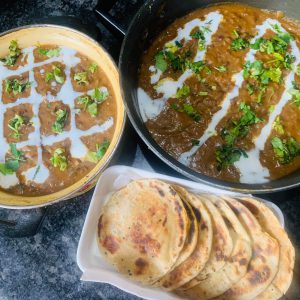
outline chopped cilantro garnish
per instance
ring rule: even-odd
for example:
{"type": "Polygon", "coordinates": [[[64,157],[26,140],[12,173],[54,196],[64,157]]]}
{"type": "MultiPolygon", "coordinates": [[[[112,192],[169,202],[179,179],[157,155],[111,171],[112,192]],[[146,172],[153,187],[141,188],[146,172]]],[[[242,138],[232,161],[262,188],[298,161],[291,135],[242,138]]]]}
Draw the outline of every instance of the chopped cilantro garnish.
{"type": "Polygon", "coordinates": [[[88,70],[90,73],[94,74],[98,68],[98,65],[95,63],[93,63],[89,65],[88,70]]]}
{"type": "Polygon", "coordinates": [[[247,83],[246,88],[249,94],[249,95],[253,95],[255,90],[255,89],[254,85],[253,85],[249,83],[247,83]]]}
{"type": "Polygon", "coordinates": [[[245,151],[242,149],[225,144],[217,148],[215,153],[216,157],[217,165],[217,169],[220,171],[228,167],[236,162],[240,160],[241,156],[248,157],[245,151]]]}
{"type": "Polygon", "coordinates": [[[84,105],[84,110],[87,110],[92,117],[96,117],[98,113],[98,104],[100,104],[106,100],[109,95],[108,92],[99,88],[95,88],[92,92],[90,96],[86,95],[87,96],[82,96],[78,98],[78,102],[83,105],[84,105]]]}
{"type": "Polygon", "coordinates": [[[53,153],[52,157],[50,159],[51,164],[56,168],[59,168],[60,171],[64,171],[67,169],[68,165],[66,156],[63,154],[65,153],[64,149],[60,148],[57,148],[53,153]]]}
{"type": "Polygon", "coordinates": [[[13,66],[16,62],[18,58],[21,54],[21,51],[16,40],[13,40],[10,42],[9,51],[8,55],[3,58],[0,59],[5,65],[9,66],[13,66]]]}
{"type": "Polygon", "coordinates": [[[235,38],[232,42],[230,48],[235,51],[243,50],[249,47],[249,41],[247,39],[241,38],[239,33],[235,30],[233,32],[235,38]]]}
{"type": "Polygon", "coordinates": [[[266,52],[267,54],[271,54],[278,53],[284,55],[285,55],[288,49],[288,46],[290,42],[293,38],[289,33],[284,33],[279,27],[273,28],[277,31],[276,35],[269,39],[260,38],[256,39],[254,43],[250,45],[252,49],[258,50],[261,52],[266,52]]]}
{"type": "Polygon", "coordinates": [[[16,144],[12,143],[13,144],[9,144],[11,153],[11,155],[8,159],[7,158],[5,163],[0,163],[0,173],[4,174],[2,175],[7,175],[15,173],[19,168],[20,166],[20,162],[25,160],[24,155],[25,154],[21,151],[17,150],[16,144]]]}
{"type": "Polygon", "coordinates": [[[190,93],[190,87],[186,85],[183,85],[182,88],[178,89],[178,90],[176,94],[176,98],[187,97],[190,93]]]}
{"type": "Polygon", "coordinates": [[[271,143],[274,152],[278,160],[281,164],[287,164],[291,162],[292,162],[295,157],[300,156],[300,143],[297,141],[292,137],[290,137],[286,139],[280,139],[279,137],[276,137],[272,138],[271,143]]]}
{"type": "Polygon", "coordinates": [[[300,76],[300,66],[297,66],[296,71],[297,75],[300,76]]]}
{"type": "Polygon", "coordinates": [[[268,111],[270,112],[268,113],[272,113],[274,111],[275,107],[276,106],[272,105],[270,106],[268,111]]]}
{"type": "Polygon", "coordinates": [[[185,103],[181,104],[173,103],[172,106],[173,109],[179,112],[183,112],[185,113],[196,122],[199,122],[201,120],[201,116],[194,108],[191,104],[185,103]]]}
{"type": "Polygon", "coordinates": [[[81,85],[85,85],[88,84],[88,73],[86,72],[78,72],[80,73],[75,73],[74,75],[74,79],[77,83],[77,84],[81,85]]]}
{"type": "Polygon", "coordinates": [[[98,104],[99,104],[105,101],[109,95],[108,91],[107,90],[103,90],[99,88],[95,88],[92,92],[91,94],[91,98],[98,104]]]}
{"type": "Polygon", "coordinates": [[[52,126],[52,131],[55,133],[62,133],[64,127],[66,123],[66,121],[68,114],[66,109],[58,109],[55,113],[56,117],[56,121],[55,122],[52,126]]]}
{"type": "Polygon", "coordinates": [[[280,119],[280,115],[279,117],[278,115],[273,123],[273,127],[276,132],[281,135],[285,134],[284,133],[284,129],[280,119]]]}
{"type": "Polygon", "coordinates": [[[275,68],[270,68],[268,69],[264,68],[263,64],[262,62],[257,60],[251,63],[248,60],[244,66],[243,75],[246,80],[249,77],[254,79],[260,83],[261,84],[265,85],[272,81],[278,84],[281,80],[282,71],[279,67],[275,68]]]}
{"type": "Polygon", "coordinates": [[[225,144],[221,146],[216,148],[216,153],[217,167],[219,171],[239,160],[241,156],[247,157],[247,156],[244,150],[236,147],[235,144],[237,139],[245,137],[249,132],[249,126],[263,121],[257,117],[255,113],[251,110],[250,106],[249,106],[244,103],[240,103],[240,109],[243,113],[240,119],[232,121],[230,127],[221,129],[221,136],[225,143],[225,144]]]}
{"type": "Polygon", "coordinates": [[[29,81],[24,82],[22,81],[17,80],[19,79],[14,79],[10,80],[6,79],[5,82],[5,92],[7,93],[14,92],[12,93],[16,95],[16,94],[21,93],[25,91],[25,89],[29,88],[31,85],[29,81]]]}
{"type": "Polygon", "coordinates": [[[39,54],[47,56],[49,58],[58,57],[60,54],[61,49],[59,48],[46,49],[41,47],[39,47],[38,50],[39,54]]]}
{"type": "Polygon", "coordinates": [[[101,160],[101,159],[105,154],[110,144],[110,142],[106,139],[101,143],[103,144],[96,144],[96,150],[95,152],[91,151],[88,152],[86,159],[87,160],[91,162],[96,163],[101,160]]]}
{"type": "Polygon", "coordinates": [[[8,127],[13,131],[12,136],[13,138],[18,139],[20,138],[22,134],[20,132],[21,127],[24,125],[25,125],[25,121],[23,117],[17,114],[15,114],[15,116],[11,119],[9,120],[8,127]]]}
{"type": "Polygon", "coordinates": [[[65,79],[62,74],[62,72],[61,68],[57,66],[53,66],[53,72],[46,72],[45,77],[46,82],[49,82],[51,80],[55,80],[57,83],[62,84],[64,83],[65,79]]]}
{"type": "Polygon", "coordinates": [[[222,72],[226,72],[227,70],[227,68],[223,65],[222,65],[218,67],[214,67],[217,71],[222,72]]]}
{"type": "Polygon", "coordinates": [[[205,65],[203,61],[196,61],[198,62],[194,62],[190,64],[190,68],[195,74],[199,74],[202,69],[203,69],[205,65]]]}
{"type": "Polygon", "coordinates": [[[300,91],[299,89],[291,88],[293,89],[289,89],[288,92],[290,95],[294,97],[294,99],[293,103],[297,105],[300,109],[300,91]]]}
{"type": "Polygon", "coordinates": [[[168,64],[166,60],[163,52],[162,51],[157,54],[156,53],[155,60],[155,67],[163,72],[165,72],[167,70],[168,66],[168,64]]]}

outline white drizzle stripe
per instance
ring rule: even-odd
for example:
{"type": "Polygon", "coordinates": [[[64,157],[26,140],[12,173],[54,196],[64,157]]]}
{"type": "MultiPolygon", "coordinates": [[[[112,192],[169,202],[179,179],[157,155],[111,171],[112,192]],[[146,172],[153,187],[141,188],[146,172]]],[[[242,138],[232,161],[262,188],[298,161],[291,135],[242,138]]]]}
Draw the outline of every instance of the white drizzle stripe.
{"type": "MultiPolygon", "coordinates": [[[[223,101],[221,109],[213,115],[212,119],[204,133],[198,141],[200,142],[195,146],[194,146],[188,151],[181,154],[179,158],[180,162],[186,165],[189,165],[190,161],[193,156],[198,150],[209,138],[215,134],[216,127],[219,123],[226,115],[230,106],[232,100],[239,95],[239,91],[244,81],[243,75],[243,70],[233,75],[231,80],[233,81],[235,85],[233,89],[227,94],[223,101]]],[[[267,19],[260,25],[256,26],[257,33],[255,37],[251,41],[251,43],[254,43],[256,39],[262,37],[265,33],[268,28],[274,31],[273,25],[278,24],[278,21],[273,19],[267,19]]],[[[245,58],[245,62],[248,61],[252,62],[255,61],[255,55],[258,50],[250,49],[247,53],[245,58]]]]}
{"type": "MultiPolygon", "coordinates": [[[[216,32],[223,17],[220,13],[216,12],[211,12],[206,16],[204,22],[199,19],[195,19],[185,24],[183,28],[178,29],[178,36],[167,44],[172,43],[172,44],[183,39],[186,41],[192,40],[190,34],[195,27],[202,27],[207,25],[207,22],[211,20],[210,31],[204,31],[205,43],[205,47],[202,51],[198,49],[196,54],[194,58],[194,62],[201,61],[204,57],[206,53],[207,46],[210,45],[212,39],[212,35],[216,32]]],[[[175,96],[178,89],[182,87],[187,78],[189,78],[193,73],[189,68],[179,77],[180,78],[176,81],[171,78],[166,78],[158,82],[156,89],[157,93],[162,93],[164,98],[167,99],[175,96]]]]}
{"type": "MultiPolygon", "coordinates": [[[[94,126],[85,131],[80,130],[76,127],[75,116],[76,111],[75,109],[74,100],[85,93],[80,93],[73,90],[70,74],[71,68],[80,62],[80,58],[76,57],[76,51],[69,48],[61,47],[60,57],[51,58],[39,63],[34,63],[34,58],[33,51],[36,47],[31,47],[22,50],[23,54],[27,54],[27,65],[16,70],[9,70],[2,64],[0,64],[0,78],[1,82],[0,89],[0,95],[2,95],[2,81],[6,78],[12,75],[19,75],[25,72],[29,71],[29,80],[31,83],[31,93],[29,97],[19,99],[14,103],[0,104],[0,116],[4,115],[6,109],[27,103],[32,105],[33,115],[32,122],[34,126],[34,132],[30,133],[27,141],[17,143],[18,148],[29,146],[37,146],[38,157],[37,160],[37,166],[33,167],[22,173],[27,181],[33,181],[40,184],[46,181],[49,175],[49,171],[43,163],[42,150],[42,145],[50,145],[68,138],[72,141],[70,150],[72,157],[83,158],[87,155],[87,149],[80,137],[91,135],[95,133],[103,132],[113,126],[114,121],[112,117],[108,118],[103,124],[94,126]],[[49,101],[59,100],[70,107],[70,131],[66,131],[59,135],[41,136],[40,129],[39,111],[40,105],[45,98],[49,101]],[[59,93],[55,97],[48,92],[46,98],[36,92],[37,83],[34,77],[34,68],[54,62],[63,62],[65,65],[65,73],[66,77],[59,93]]],[[[3,188],[8,188],[19,183],[16,173],[10,176],[0,174],[0,186],[3,188]]],[[[5,155],[9,148],[9,146],[4,136],[3,122],[0,122],[0,141],[2,148],[0,152],[0,161],[5,162],[5,155]]],[[[101,87],[101,91],[107,91],[107,87],[101,87]]],[[[86,92],[91,95],[91,91],[86,92]]]]}
{"type": "MultiPolygon", "coordinates": [[[[140,112],[144,122],[145,122],[149,119],[152,119],[159,115],[163,109],[167,100],[176,94],[177,90],[182,87],[186,79],[190,77],[193,74],[191,70],[188,69],[181,75],[177,81],[176,81],[171,78],[165,78],[159,82],[156,89],[158,93],[162,93],[164,97],[157,99],[151,99],[147,94],[142,88],[138,88],[138,93],[137,93],[140,112]]],[[[206,42],[205,44],[206,48],[202,50],[198,50],[194,58],[194,62],[198,61],[203,59],[205,55],[207,46],[211,43],[212,37],[217,30],[223,18],[223,16],[218,12],[212,12],[206,15],[204,22],[199,19],[195,19],[185,24],[183,28],[178,29],[177,37],[170,41],[165,44],[175,44],[176,41],[180,42],[183,38],[186,42],[191,39],[190,32],[196,27],[200,27],[205,26],[210,28],[210,31],[205,31],[204,34],[206,42]],[[211,20],[210,24],[207,23],[211,20]]],[[[158,82],[162,74],[160,70],[156,69],[155,66],[150,66],[149,69],[153,73],[150,80],[151,84],[154,84],[158,82]]]]}
{"type": "MultiPolygon", "coordinates": [[[[260,159],[260,152],[264,150],[266,142],[272,130],[272,126],[277,116],[281,114],[283,108],[286,104],[292,97],[288,92],[293,86],[292,82],[294,81],[295,77],[295,68],[288,75],[285,80],[285,89],[281,98],[279,102],[275,105],[274,110],[270,115],[268,122],[262,129],[260,135],[256,138],[255,143],[255,147],[251,150],[247,152],[248,158],[242,157],[239,161],[234,164],[236,168],[238,168],[240,172],[240,183],[261,183],[268,182],[270,174],[268,169],[262,166],[260,159]]],[[[295,41],[291,41],[291,54],[295,56],[295,61],[292,65],[297,66],[300,62],[300,52],[295,41]]],[[[281,25],[278,21],[276,24],[281,25]]]]}

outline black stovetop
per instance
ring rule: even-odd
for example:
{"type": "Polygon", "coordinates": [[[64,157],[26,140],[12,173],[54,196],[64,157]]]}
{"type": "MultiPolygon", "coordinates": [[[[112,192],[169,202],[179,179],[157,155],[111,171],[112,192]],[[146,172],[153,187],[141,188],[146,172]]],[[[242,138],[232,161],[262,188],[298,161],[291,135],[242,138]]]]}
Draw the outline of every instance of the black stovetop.
{"type": "MultiPolygon", "coordinates": [[[[76,264],[76,249],[92,192],[92,190],[84,195],[65,202],[59,203],[46,208],[22,211],[16,211],[0,209],[0,299],[96,299],[137,299],[106,284],[90,283],[83,283],[79,281],[81,273],[76,264]],[[18,236],[30,236],[32,237],[14,238],[18,236]]],[[[19,26],[35,23],[47,22],[69,26],[85,32],[100,42],[117,62],[120,48],[121,40],[107,30],[99,21],[97,17],[93,12],[97,5],[97,0],[28,0],[18,1],[13,0],[9,1],[1,1],[0,16],[0,32],[19,26]]],[[[300,188],[294,190],[261,196],[276,203],[282,210],[285,217],[286,227],[297,249],[300,249],[300,188]]],[[[99,0],[99,7],[106,7],[108,11],[122,28],[126,29],[132,17],[144,0],[121,0],[117,1],[109,0],[99,0]]],[[[140,145],[143,153],[154,169],[159,172],[177,176],[175,172],[167,167],[151,153],[136,135],[131,131],[131,143],[140,145]]],[[[126,155],[120,157],[119,163],[131,165],[133,157],[126,155]]],[[[139,150],[133,165],[140,167],[144,158],[139,150]]],[[[300,299],[300,293],[298,289],[289,299],[300,299]]],[[[300,268],[299,260],[296,264],[297,275],[300,268]]]]}

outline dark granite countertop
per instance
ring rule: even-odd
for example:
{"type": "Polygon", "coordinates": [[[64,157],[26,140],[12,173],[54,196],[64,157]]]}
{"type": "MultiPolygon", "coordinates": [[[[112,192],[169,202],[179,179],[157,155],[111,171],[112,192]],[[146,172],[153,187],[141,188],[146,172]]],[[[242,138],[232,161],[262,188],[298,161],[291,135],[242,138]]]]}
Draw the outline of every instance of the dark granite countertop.
{"type": "MultiPolygon", "coordinates": [[[[93,191],[90,191],[84,195],[65,202],[58,203],[47,208],[47,215],[39,232],[34,237],[20,238],[0,237],[0,300],[23,299],[41,300],[48,299],[103,299],[107,300],[128,299],[139,299],[107,284],[80,282],[81,272],[76,263],[76,255],[77,247],[85,217],[93,191]]],[[[9,1],[1,1],[0,16],[0,32],[19,26],[34,23],[37,19],[52,16],[62,16],[66,15],[79,17],[84,22],[91,22],[96,24],[96,19],[92,11],[98,0],[29,0],[17,1],[11,0],[9,1]]],[[[287,192],[263,196],[275,202],[282,210],[285,216],[286,226],[297,252],[297,260],[295,268],[295,277],[292,290],[288,299],[300,299],[300,278],[299,274],[300,268],[299,258],[300,240],[300,189],[287,192]]],[[[132,10],[135,5],[145,1],[139,0],[125,0],[117,2],[112,12],[123,25],[127,25],[133,15],[127,12],[132,10]]],[[[104,27],[97,23],[97,27],[101,36],[101,42],[108,51],[117,59],[120,42],[113,37],[104,27]]],[[[133,165],[143,168],[148,166],[139,150],[133,165]]]]}

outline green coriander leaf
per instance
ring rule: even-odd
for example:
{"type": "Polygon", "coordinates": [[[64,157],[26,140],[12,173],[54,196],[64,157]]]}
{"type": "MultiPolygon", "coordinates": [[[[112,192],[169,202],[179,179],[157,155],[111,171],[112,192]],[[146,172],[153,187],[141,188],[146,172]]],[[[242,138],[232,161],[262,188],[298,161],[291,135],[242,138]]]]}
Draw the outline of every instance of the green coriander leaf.
{"type": "Polygon", "coordinates": [[[65,110],[59,109],[55,112],[56,116],[56,120],[54,124],[52,126],[52,131],[55,133],[62,133],[65,126],[68,114],[66,108],[65,110]]]}
{"type": "Polygon", "coordinates": [[[16,95],[23,92],[32,85],[30,83],[29,81],[19,81],[18,79],[14,79],[10,80],[6,79],[5,82],[5,92],[7,93],[11,93],[12,91],[14,95],[16,95]]]}
{"type": "Polygon", "coordinates": [[[96,102],[92,102],[94,103],[89,104],[87,108],[87,110],[90,114],[92,117],[96,117],[98,113],[98,107],[96,102]]]}
{"type": "Polygon", "coordinates": [[[2,173],[4,175],[10,175],[16,172],[13,171],[13,170],[8,167],[6,163],[0,163],[0,173],[2,173]]]}
{"type": "Polygon", "coordinates": [[[60,54],[61,49],[59,48],[47,49],[40,47],[38,49],[39,54],[47,56],[49,58],[58,57],[60,54]]]}
{"type": "Polygon", "coordinates": [[[279,117],[278,115],[273,123],[273,127],[276,132],[281,135],[283,135],[285,132],[282,124],[280,119],[280,115],[279,117]]]}
{"type": "Polygon", "coordinates": [[[182,87],[183,88],[178,89],[176,94],[176,98],[187,97],[190,93],[190,87],[184,84],[182,87]]]}
{"type": "Polygon", "coordinates": [[[16,62],[18,58],[21,54],[21,49],[20,49],[16,40],[12,40],[10,43],[8,55],[3,58],[0,59],[5,65],[9,66],[13,66],[16,62]]]}
{"type": "Polygon", "coordinates": [[[89,65],[88,70],[90,73],[94,74],[98,68],[98,65],[95,63],[91,63],[93,64],[89,65]]]}
{"type": "Polygon", "coordinates": [[[97,104],[101,104],[103,102],[108,98],[109,94],[107,90],[99,88],[96,88],[92,91],[91,96],[92,100],[94,100],[97,104]]]}
{"type": "Polygon", "coordinates": [[[88,84],[88,73],[86,72],[81,72],[79,73],[75,73],[74,75],[74,79],[77,83],[77,84],[81,85],[85,85],[88,84]]]}
{"type": "Polygon", "coordinates": [[[59,168],[60,171],[64,171],[67,169],[68,165],[67,159],[65,155],[63,154],[65,153],[64,149],[60,148],[57,148],[53,153],[52,157],[50,159],[51,164],[56,168],[59,168]]]}
{"type": "Polygon", "coordinates": [[[168,64],[166,60],[163,52],[158,52],[160,53],[156,54],[155,59],[155,67],[163,72],[165,72],[167,70],[168,66],[168,64]]]}
{"type": "Polygon", "coordinates": [[[222,65],[222,66],[217,67],[213,67],[220,72],[226,72],[227,70],[227,68],[226,67],[222,65]]]}

